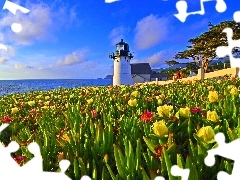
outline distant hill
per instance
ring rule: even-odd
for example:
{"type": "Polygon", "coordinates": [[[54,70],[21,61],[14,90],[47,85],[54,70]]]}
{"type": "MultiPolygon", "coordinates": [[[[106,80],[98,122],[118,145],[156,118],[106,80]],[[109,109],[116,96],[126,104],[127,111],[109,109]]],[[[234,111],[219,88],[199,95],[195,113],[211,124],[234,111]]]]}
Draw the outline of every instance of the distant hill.
{"type": "Polygon", "coordinates": [[[108,75],[103,79],[113,79],[113,75],[108,75]]]}

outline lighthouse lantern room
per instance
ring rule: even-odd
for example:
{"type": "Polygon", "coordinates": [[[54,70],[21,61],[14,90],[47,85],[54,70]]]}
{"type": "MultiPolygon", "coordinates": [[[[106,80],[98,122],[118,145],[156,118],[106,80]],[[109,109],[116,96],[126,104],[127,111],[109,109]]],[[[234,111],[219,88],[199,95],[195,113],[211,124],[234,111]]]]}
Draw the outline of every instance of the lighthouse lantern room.
{"type": "Polygon", "coordinates": [[[131,68],[130,61],[133,57],[132,53],[130,53],[129,49],[129,45],[122,40],[124,39],[121,39],[121,42],[117,43],[116,46],[116,54],[112,53],[109,54],[109,58],[113,59],[114,61],[114,68],[113,81],[113,85],[123,85],[121,84],[129,85],[133,85],[134,83],[131,73],[131,68]]]}

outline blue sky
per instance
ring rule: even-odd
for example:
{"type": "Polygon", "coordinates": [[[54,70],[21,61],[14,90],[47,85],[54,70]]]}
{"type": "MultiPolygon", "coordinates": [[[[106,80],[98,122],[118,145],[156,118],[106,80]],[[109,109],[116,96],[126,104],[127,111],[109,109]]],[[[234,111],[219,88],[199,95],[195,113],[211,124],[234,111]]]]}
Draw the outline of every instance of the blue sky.
{"type": "MultiPolygon", "coordinates": [[[[183,51],[188,44],[188,40],[197,36],[204,32],[208,29],[208,22],[216,24],[222,21],[233,19],[233,13],[240,9],[240,3],[236,0],[225,0],[228,9],[223,13],[218,13],[215,8],[216,1],[205,2],[205,15],[196,15],[188,16],[185,23],[181,22],[173,15],[177,13],[176,6],[177,0],[123,0],[111,3],[105,3],[104,0],[87,0],[83,1],[73,0],[63,1],[65,0],[16,0],[10,1],[30,10],[30,12],[26,14],[19,12],[15,15],[7,10],[2,10],[0,14],[0,43],[7,45],[8,51],[0,50],[0,79],[23,79],[68,78],[93,78],[104,77],[109,74],[113,74],[113,63],[112,59],[108,58],[108,53],[115,51],[115,46],[122,38],[130,45],[130,51],[134,52],[133,63],[138,62],[149,62],[152,68],[160,68],[166,66],[165,61],[172,60],[176,52],[183,51]],[[23,28],[20,33],[14,33],[10,27],[13,22],[21,23],[23,28]]],[[[188,0],[188,12],[196,11],[200,10],[200,0],[188,0]]],[[[0,7],[3,7],[5,0],[0,0],[0,7]]]]}

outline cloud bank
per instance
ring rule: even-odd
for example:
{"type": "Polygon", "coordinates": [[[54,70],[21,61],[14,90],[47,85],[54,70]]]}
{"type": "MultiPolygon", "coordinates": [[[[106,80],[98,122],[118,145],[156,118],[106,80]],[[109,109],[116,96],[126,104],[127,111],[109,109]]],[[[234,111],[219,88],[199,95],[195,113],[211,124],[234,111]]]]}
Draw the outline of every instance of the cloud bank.
{"type": "Polygon", "coordinates": [[[139,21],[138,21],[136,26],[135,31],[134,41],[137,49],[148,49],[156,45],[157,45],[167,37],[168,33],[168,27],[169,21],[167,18],[163,18],[163,17],[160,18],[156,15],[152,15],[152,14],[146,17],[145,17],[139,21]]]}
{"type": "Polygon", "coordinates": [[[69,66],[83,63],[83,62],[87,61],[87,59],[86,55],[87,51],[88,50],[85,49],[81,50],[75,51],[70,54],[66,55],[64,58],[57,61],[56,66],[69,66]]]}
{"type": "Polygon", "coordinates": [[[74,7],[67,10],[64,8],[53,9],[51,6],[43,3],[37,3],[35,4],[29,4],[25,7],[31,11],[26,14],[18,11],[15,15],[5,9],[6,14],[0,20],[0,40],[4,41],[9,43],[9,41],[17,45],[32,45],[35,41],[44,40],[55,39],[54,35],[61,27],[65,27],[67,23],[73,23],[77,16],[74,7]],[[18,33],[14,33],[10,28],[13,23],[20,23],[22,26],[22,31],[18,33]]]}
{"type": "Polygon", "coordinates": [[[119,42],[120,42],[121,39],[124,39],[125,35],[129,33],[130,29],[130,28],[125,27],[121,26],[119,27],[117,27],[113,29],[110,33],[109,38],[111,40],[111,44],[114,45],[119,42]]]}

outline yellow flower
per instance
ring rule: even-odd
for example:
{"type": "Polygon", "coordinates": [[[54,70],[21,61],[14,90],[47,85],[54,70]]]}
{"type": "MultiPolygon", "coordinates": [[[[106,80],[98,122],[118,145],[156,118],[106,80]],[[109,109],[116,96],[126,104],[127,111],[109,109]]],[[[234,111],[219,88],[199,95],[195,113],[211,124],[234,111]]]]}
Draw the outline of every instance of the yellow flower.
{"type": "Polygon", "coordinates": [[[63,136],[63,140],[64,140],[70,143],[70,139],[67,134],[64,134],[63,136]]]}
{"type": "Polygon", "coordinates": [[[36,96],[37,99],[39,99],[43,96],[41,95],[36,96]]]}
{"type": "Polygon", "coordinates": [[[35,103],[35,101],[28,101],[28,105],[31,106],[33,106],[35,103]]]}
{"type": "Polygon", "coordinates": [[[47,106],[44,106],[40,108],[44,109],[47,109],[49,107],[47,106]]]}
{"type": "Polygon", "coordinates": [[[234,87],[236,86],[232,85],[228,85],[227,89],[229,89],[229,90],[233,88],[234,87]]]}
{"type": "Polygon", "coordinates": [[[179,109],[179,113],[180,117],[188,118],[190,116],[191,112],[189,108],[187,107],[185,108],[181,108],[179,109]]]}
{"type": "Polygon", "coordinates": [[[48,97],[47,95],[45,98],[46,101],[50,99],[49,95],[48,97]]]}
{"type": "Polygon", "coordinates": [[[127,89],[124,87],[120,90],[123,92],[127,89]]]}
{"type": "Polygon", "coordinates": [[[50,101],[47,101],[43,103],[45,104],[43,105],[48,106],[50,102],[50,101]]]}
{"type": "Polygon", "coordinates": [[[218,100],[218,95],[217,91],[210,91],[208,97],[209,102],[217,102],[218,100]]]}
{"type": "Polygon", "coordinates": [[[223,81],[220,80],[218,80],[217,83],[219,84],[223,81]]]}
{"type": "Polygon", "coordinates": [[[133,91],[131,94],[131,96],[138,97],[139,95],[138,91],[133,91]]]}
{"type": "Polygon", "coordinates": [[[165,95],[161,94],[160,96],[159,94],[159,99],[160,97],[163,101],[165,99],[165,95]]]}
{"type": "Polygon", "coordinates": [[[19,111],[17,107],[11,109],[11,113],[14,114],[18,112],[19,111]]]}
{"type": "Polygon", "coordinates": [[[207,127],[203,127],[198,131],[197,136],[203,140],[204,142],[208,142],[212,140],[214,138],[215,134],[211,126],[205,126],[207,127]]]}
{"type": "Polygon", "coordinates": [[[117,107],[119,111],[122,110],[122,109],[118,104],[117,107]]]}
{"type": "Polygon", "coordinates": [[[157,107],[158,115],[161,117],[168,116],[169,118],[171,111],[172,113],[173,107],[174,106],[163,105],[165,106],[161,106],[157,107]]]}
{"type": "Polygon", "coordinates": [[[163,137],[163,136],[168,134],[168,129],[164,122],[165,121],[158,121],[160,122],[155,122],[153,125],[153,131],[157,136],[162,137],[163,137]]]}
{"type": "Polygon", "coordinates": [[[230,94],[233,95],[233,96],[238,94],[238,89],[235,87],[234,87],[230,90],[230,94]]]}
{"type": "Polygon", "coordinates": [[[217,122],[219,119],[219,117],[217,113],[215,112],[217,111],[208,111],[207,114],[207,119],[210,121],[217,122]]]}
{"type": "Polygon", "coordinates": [[[128,105],[131,106],[136,106],[137,104],[137,100],[135,99],[131,99],[128,101],[128,105]]]}
{"type": "Polygon", "coordinates": [[[213,91],[214,87],[213,86],[209,86],[206,88],[210,91],[213,91]]]}
{"type": "Polygon", "coordinates": [[[158,99],[158,105],[162,105],[162,100],[160,99],[158,99]]]}
{"type": "Polygon", "coordinates": [[[92,99],[88,99],[87,102],[88,104],[92,104],[93,103],[93,99],[91,98],[92,99]]]}

